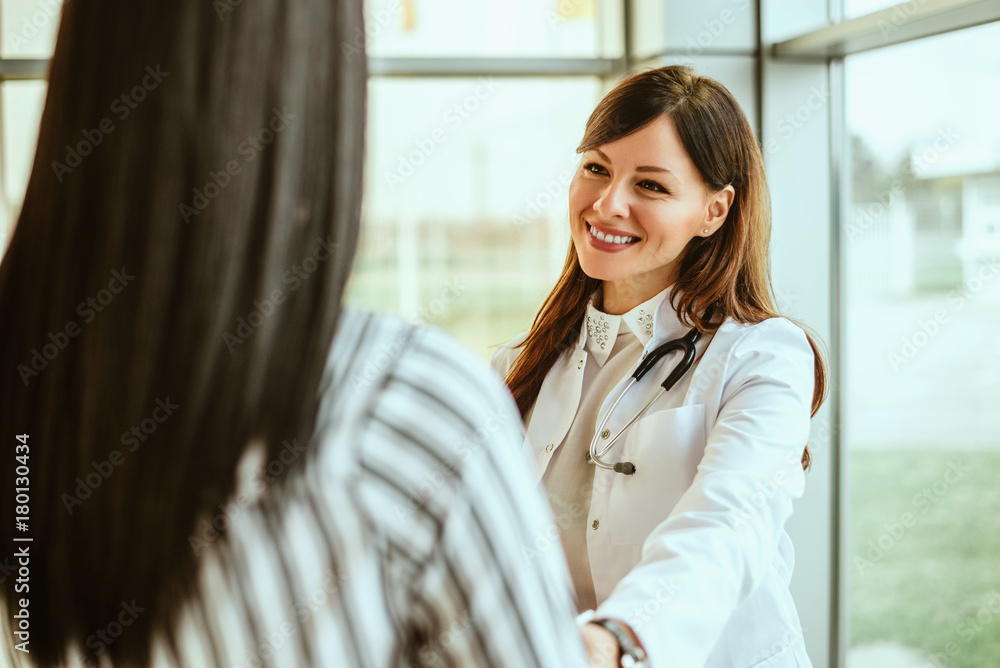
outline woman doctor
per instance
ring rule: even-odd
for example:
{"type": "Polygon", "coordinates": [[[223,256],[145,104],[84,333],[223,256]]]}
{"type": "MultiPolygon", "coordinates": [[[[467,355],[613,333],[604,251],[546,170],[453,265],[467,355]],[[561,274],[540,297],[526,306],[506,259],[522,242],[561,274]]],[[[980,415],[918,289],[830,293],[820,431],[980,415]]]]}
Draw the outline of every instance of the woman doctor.
{"type": "Polygon", "coordinates": [[[772,297],[769,270],[770,209],[761,153],[744,114],[725,87],[684,67],[667,67],[635,74],[618,84],[592,112],[578,151],[583,155],[568,192],[572,241],[563,273],[527,332],[499,348],[492,363],[506,378],[527,426],[526,443],[551,502],[576,589],[580,618],[594,665],[630,665],[628,655],[656,668],[730,668],[810,666],[789,587],[794,552],[784,526],[803,490],[810,416],[818,410],[826,391],[825,369],[815,341],[797,325],[779,316],[772,297]],[[692,366],[601,454],[614,437],[654,397],[670,371],[683,364],[684,350],[666,354],[608,413],[642,358],[663,342],[697,335],[692,366]]]}

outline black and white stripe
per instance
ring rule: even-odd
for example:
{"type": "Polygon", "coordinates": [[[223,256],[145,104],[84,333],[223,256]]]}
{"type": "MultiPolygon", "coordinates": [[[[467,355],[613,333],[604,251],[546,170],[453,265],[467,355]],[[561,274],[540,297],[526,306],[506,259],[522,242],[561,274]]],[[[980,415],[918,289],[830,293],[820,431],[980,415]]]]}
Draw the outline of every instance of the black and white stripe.
{"type": "Polygon", "coordinates": [[[513,401],[484,365],[443,334],[427,329],[416,329],[392,318],[345,312],[332,350],[319,426],[301,472],[276,495],[267,490],[234,520],[225,538],[203,553],[202,598],[186,608],[180,627],[180,656],[173,658],[161,642],[154,655],[159,665],[396,667],[427,666],[563,667],[582,668],[587,664],[572,615],[571,588],[560,549],[531,549],[552,521],[520,451],[523,434],[513,401]]]}

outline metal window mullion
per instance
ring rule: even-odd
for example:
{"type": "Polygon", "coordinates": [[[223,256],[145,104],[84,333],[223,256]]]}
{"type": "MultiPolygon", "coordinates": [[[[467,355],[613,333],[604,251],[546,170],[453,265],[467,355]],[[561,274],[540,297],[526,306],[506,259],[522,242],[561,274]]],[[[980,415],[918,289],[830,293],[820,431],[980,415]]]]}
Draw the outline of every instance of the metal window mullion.
{"type": "Polygon", "coordinates": [[[499,76],[527,77],[538,76],[608,76],[614,71],[619,59],[605,58],[463,58],[457,57],[433,58],[382,57],[368,57],[369,76],[394,77],[454,77],[499,76]]]}
{"type": "Polygon", "coordinates": [[[830,380],[830,417],[833,427],[830,434],[832,475],[831,524],[831,590],[830,667],[841,668],[846,665],[846,652],[849,642],[849,604],[847,586],[849,582],[847,544],[849,465],[844,454],[841,441],[842,393],[843,349],[845,318],[842,234],[842,226],[845,209],[844,194],[848,165],[845,160],[845,148],[847,139],[845,86],[843,59],[831,59],[828,67],[830,116],[829,125],[831,209],[830,259],[831,275],[830,380]]]}
{"type": "Polygon", "coordinates": [[[0,58],[0,81],[17,80],[46,79],[48,75],[49,63],[49,59],[4,59],[0,58]]]}
{"type": "Polygon", "coordinates": [[[918,3],[906,2],[869,14],[833,24],[781,42],[772,47],[773,57],[817,59],[840,57],[980,25],[1000,20],[1000,4],[994,0],[922,0],[918,3]]]}

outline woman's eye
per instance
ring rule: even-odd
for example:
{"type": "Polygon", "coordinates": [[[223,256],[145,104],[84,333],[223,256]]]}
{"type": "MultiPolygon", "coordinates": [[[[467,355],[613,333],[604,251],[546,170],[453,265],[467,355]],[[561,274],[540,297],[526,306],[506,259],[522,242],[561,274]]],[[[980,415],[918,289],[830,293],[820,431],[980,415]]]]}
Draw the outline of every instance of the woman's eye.
{"type": "Polygon", "coordinates": [[[639,183],[639,186],[650,191],[660,193],[667,194],[668,192],[664,187],[653,181],[646,180],[639,183]]]}
{"type": "Polygon", "coordinates": [[[589,163],[583,166],[584,171],[597,175],[606,175],[607,171],[600,165],[596,163],[589,163]]]}

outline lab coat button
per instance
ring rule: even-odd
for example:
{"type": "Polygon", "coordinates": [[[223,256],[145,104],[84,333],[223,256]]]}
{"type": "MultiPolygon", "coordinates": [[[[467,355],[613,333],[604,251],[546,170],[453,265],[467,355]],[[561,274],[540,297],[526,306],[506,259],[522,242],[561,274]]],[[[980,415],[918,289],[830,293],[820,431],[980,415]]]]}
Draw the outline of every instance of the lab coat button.
{"type": "Polygon", "coordinates": [[[554,444],[550,443],[547,446],[546,444],[545,451],[548,452],[552,452],[552,451],[554,448],[554,444]]]}
{"type": "Polygon", "coordinates": [[[607,439],[610,435],[610,430],[606,429],[605,430],[601,432],[601,438],[603,439],[607,439]]]}
{"type": "Polygon", "coordinates": [[[598,519],[594,519],[592,523],[592,527],[594,530],[598,529],[599,525],[599,521],[598,519]]]}

